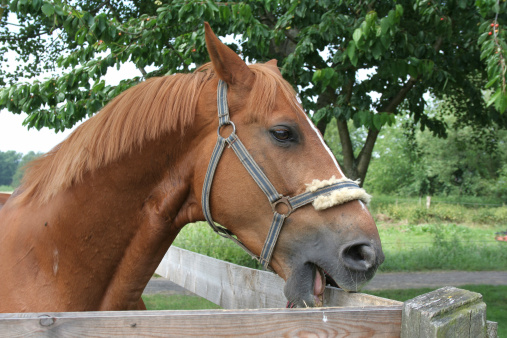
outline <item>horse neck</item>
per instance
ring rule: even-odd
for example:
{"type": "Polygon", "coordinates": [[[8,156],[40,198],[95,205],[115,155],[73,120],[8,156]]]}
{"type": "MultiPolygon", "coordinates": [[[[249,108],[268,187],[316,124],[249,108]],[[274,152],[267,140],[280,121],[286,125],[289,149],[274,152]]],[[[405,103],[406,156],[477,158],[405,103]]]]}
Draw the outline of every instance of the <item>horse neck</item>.
{"type": "MultiPolygon", "coordinates": [[[[79,184],[61,193],[51,203],[52,212],[48,216],[48,227],[59,227],[53,234],[52,241],[64,247],[69,240],[81,249],[64,253],[69,265],[80,264],[72,270],[85,270],[77,274],[81,280],[83,275],[93,277],[83,281],[97,288],[96,298],[101,297],[99,309],[106,310],[136,308],[143,289],[182,226],[191,220],[195,203],[190,188],[193,172],[191,163],[186,159],[191,151],[178,142],[169,143],[163,140],[169,138],[148,142],[141,151],[136,151],[114,163],[85,176],[83,184],[79,184]]],[[[59,265],[64,264],[61,257],[59,265]]]]}

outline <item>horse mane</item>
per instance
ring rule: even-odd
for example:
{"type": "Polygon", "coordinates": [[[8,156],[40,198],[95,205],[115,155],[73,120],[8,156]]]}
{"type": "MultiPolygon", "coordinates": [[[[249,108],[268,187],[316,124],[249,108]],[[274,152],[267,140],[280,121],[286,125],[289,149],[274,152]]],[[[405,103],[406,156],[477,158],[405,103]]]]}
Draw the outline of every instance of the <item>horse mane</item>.
{"type": "MultiPolygon", "coordinates": [[[[156,139],[165,133],[179,131],[183,134],[186,128],[193,124],[198,99],[205,85],[216,76],[211,63],[207,63],[191,74],[177,74],[161,77],[151,78],[121,93],[92,117],[81,125],[63,141],[43,156],[33,161],[27,166],[20,191],[20,201],[36,200],[41,204],[45,204],[59,192],[83,181],[83,175],[112,163],[135,149],[141,149],[147,141],[156,139]]],[[[277,94],[282,94],[294,106],[298,105],[293,87],[270,67],[259,64],[249,65],[256,77],[247,105],[254,108],[251,112],[255,119],[263,117],[273,110],[277,94]]]]}

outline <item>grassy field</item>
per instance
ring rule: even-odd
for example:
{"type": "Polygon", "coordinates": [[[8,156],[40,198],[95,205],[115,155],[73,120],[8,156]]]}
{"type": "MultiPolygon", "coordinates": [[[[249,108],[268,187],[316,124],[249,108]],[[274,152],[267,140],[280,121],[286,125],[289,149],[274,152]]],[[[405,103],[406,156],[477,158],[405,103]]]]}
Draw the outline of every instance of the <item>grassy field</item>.
{"type": "Polygon", "coordinates": [[[505,227],[495,226],[482,226],[478,227],[452,224],[436,224],[396,225],[379,223],[379,231],[386,260],[380,268],[380,272],[411,271],[438,270],[459,270],[470,271],[507,270],[507,243],[495,241],[494,233],[505,229],[505,227]]]}
{"type": "Polygon", "coordinates": [[[143,295],[142,297],[148,310],[192,310],[215,309],[219,309],[221,307],[203,298],[195,296],[183,295],[143,295]]]}
{"type": "Polygon", "coordinates": [[[14,189],[10,186],[2,185],[0,185],[0,192],[11,193],[12,193],[14,189]]]}
{"type": "MultiPolygon", "coordinates": [[[[499,326],[498,337],[507,337],[507,286],[471,285],[467,285],[459,288],[481,293],[487,305],[487,319],[493,321],[498,322],[499,326]]],[[[178,295],[146,295],[142,297],[147,306],[148,310],[185,310],[208,309],[217,309],[221,307],[202,298],[194,296],[178,295]]],[[[382,297],[402,301],[414,298],[417,296],[435,290],[430,288],[424,288],[422,289],[388,290],[378,291],[368,291],[368,293],[382,297]]]]}
{"type": "MultiPolygon", "coordinates": [[[[418,271],[433,270],[459,270],[470,271],[507,270],[507,243],[495,241],[494,237],[495,232],[506,229],[507,225],[462,225],[437,223],[433,224],[398,224],[379,222],[378,227],[386,259],[379,271],[384,272],[418,271]]],[[[237,264],[254,268],[261,268],[258,264],[232,242],[217,235],[204,223],[189,224],[184,228],[174,243],[177,246],[196,252],[237,264]]]]}

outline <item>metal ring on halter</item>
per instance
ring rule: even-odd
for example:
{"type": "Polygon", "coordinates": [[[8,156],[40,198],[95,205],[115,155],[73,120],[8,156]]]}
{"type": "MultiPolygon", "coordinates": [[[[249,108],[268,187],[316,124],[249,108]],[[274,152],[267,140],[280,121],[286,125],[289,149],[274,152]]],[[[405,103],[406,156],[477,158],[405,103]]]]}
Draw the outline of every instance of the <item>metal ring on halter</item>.
{"type": "Polygon", "coordinates": [[[235,124],[231,121],[228,122],[218,126],[217,132],[218,136],[223,138],[226,139],[232,135],[236,134],[236,129],[235,124]],[[223,137],[220,133],[221,128],[228,125],[232,125],[233,129],[233,131],[227,137],[223,137]]]}
{"type": "Polygon", "coordinates": [[[293,209],[292,205],[290,204],[289,200],[286,196],[282,196],[281,198],[271,204],[272,209],[274,213],[277,213],[286,217],[287,217],[292,213],[293,209]],[[283,210],[278,210],[277,208],[279,204],[284,204],[287,209],[287,211],[285,212],[279,212],[283,210]]]}

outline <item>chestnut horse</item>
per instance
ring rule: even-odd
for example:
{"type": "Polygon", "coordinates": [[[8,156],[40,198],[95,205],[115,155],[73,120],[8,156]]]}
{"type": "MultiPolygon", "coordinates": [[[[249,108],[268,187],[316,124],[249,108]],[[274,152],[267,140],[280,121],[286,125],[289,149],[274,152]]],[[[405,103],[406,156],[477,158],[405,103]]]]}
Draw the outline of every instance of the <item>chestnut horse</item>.
{"type": "Polygon", "coordinates": [[[209,214],[254,255],[268,257],[265,263],[286,281],[284,292],[290,302],[297,306],[319,306],[324,289],[325,271],[343,290],[356,291],[372,278],[384,258],[376,225],[362,200],[367,196],[362,189],[343,189],[331,192],[341,201],[330,200],[330,194],[321,196],[328,205],[307,204],[292,212],[283,209],[297,203],[294,198],[347,182],[321,136],[302,110],[290,85],[282,78],[275,61],[248,66],[215,36],[209,25],[205,24],[205,38],[211,62],[191,74],[180,74],[150,79],[122,93],[46,155],[34,161],[27,170],[22,184],[0,211],[0,312],[28,312],[144,309],[141,294],[164,255],[184,224],[205,220],[206,204],[209,208],[209,214]],[[261,172],[282,198],[285,205],[270,202],[261,188],[230,147],[240,144],[240,140],[261,172]],[[213,186],[206,192],[203,185],[209,185],[207,170],[217,139],[228,133],[239,137],[224,148],[211,176],[213,186]],[[284,219],[267,256],[262,254],[265,238],[270,238],[273,213],[284,219]],[[217,92],[220,83],[230,118],[219,131],[217,92]],[[360,192],[357,197],[341,199],[348,190],[360,192]]]}

